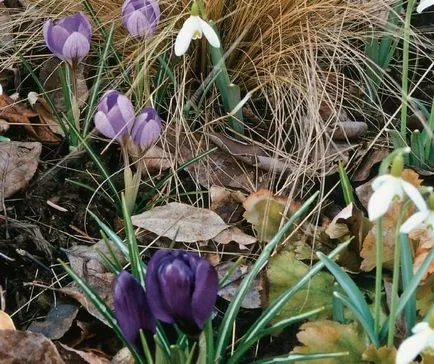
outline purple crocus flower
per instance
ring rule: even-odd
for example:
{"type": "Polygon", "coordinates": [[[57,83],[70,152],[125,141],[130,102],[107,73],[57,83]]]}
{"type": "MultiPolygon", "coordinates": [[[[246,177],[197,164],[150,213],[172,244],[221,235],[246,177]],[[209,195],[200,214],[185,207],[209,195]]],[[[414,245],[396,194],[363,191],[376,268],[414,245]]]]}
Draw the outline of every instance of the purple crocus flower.
{"type": "Polygon", "coordinates": [[[92,30],[91,24],[86,16],[83,12],[79,12],[71,16],[67,16],[57,20],[47,20],[43,27],[43,33],[46,45],[55,56],[70,63],[79,62],[89,53],[92,30]]]}
{"type": "Polygon", "coordinates": [[[135,117],[134,108],[129,98],[114,90],[108,90],[102,97],[97,107],[97,111],[95,115],[95,126],[99,132],[108,138],[112,139],[116,139],[119,143],[123,143],[130,134],[134,123],[135,117]]]}
{"type": "Polygon", "coordinates": [[[211,315],[217,297],[218,283],[218,277],[216,272],[209,262],[197,255],[180,250],[159,250],[152,257],[149,263],[146,278],[146,287],[149,305],[154,316],[158,319],[169,324],[176,323],[189,335],[198,335],[202,330],[206,321],[211,315]]]}
{"type": "Polygon", "coordinates": [[[154,334],[156,330],[156,321],[150,310],[145,290],[137,280],[128,272],[124,270],[120,273],[116,279],[113,293],[115,314],[120,327],[125,337],[137,350],[141,351],[140,328],[145,333],[149,333],[154,334]]]}
{"type": "Polygon", "coordinates": [[[122,7],[122,16],[124,24],[130,34],[135,37],[148,37],[153,35],[158,24],[160,16],[160,8],[157,0],[126,0],[122,7]]]}
{"type": "Polygon", "coordinates": [[[145,107],[141,113],[137,116],[132,129],[131,134],[134,144],[138,146],[142,151],[146,150],[156,142],[158,138],[161,133],[161,120],[158,114],[154,108],[150,107],[145,107]]]}

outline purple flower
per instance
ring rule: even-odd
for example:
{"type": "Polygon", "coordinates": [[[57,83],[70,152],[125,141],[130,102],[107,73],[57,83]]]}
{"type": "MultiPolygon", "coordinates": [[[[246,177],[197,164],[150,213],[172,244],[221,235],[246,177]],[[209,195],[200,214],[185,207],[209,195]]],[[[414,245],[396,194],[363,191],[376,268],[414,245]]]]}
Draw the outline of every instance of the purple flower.
{"type": "Polygon", "coordinates": [[[130,135],[134,123],[135,117],[134,108],[129,98],[114,90],[108,90],[102,97],[97,107],[97,112],[95,115],[95,125],[99,132],[108,138],[116,140],[121,143],[130,135]]]}
{"type": "Polygon", "coordinates": [[[156,142],[158,138],[161,133],[161,120],[158,114],[153,107],[146,107],[136,118],[134,125],[132,129],[131,134],[133,141],[141,150],[146,150],[156,142]]]}
{"type": "Polygon", "coordinates": [[[79,12],[71,16],[67,16],[57,20],[47,20],[43,27],[43,33],[46,44],[50,51],[59,58],[70,63],[78,62],[84,58],[89,53],[92,30],[91,24],[86,16],[83,12],[79,12]]]}
{"type": "Polygon", "coordinates": [[[122,271],[116,279],[113,293],[115,314],[120,327],[125,337],[137,350],[141,351],[140,328],[146,333],[154,334],[156,330],[156,321],[150,310],[147,299],[145,290],[137,280],[127,271],[122,271]]]}
{"type": "Polygon", "coordinates": [[[180,250],[173,251],[169,250],[159,250],[151,259],[149,263],[146,278],[146,287],[151,311],[157,319],[170,324],[176,322],[187,334],[198,335],[203,328],[206,321],[211,315],[217,297],[218,279],[215,269],[204,259],[197,255],[180,250]]]}
{"type": "Polygon", "coordinates": [[[158,24],[160,16],[160,8],[157,0],[126,0],[122,7],[122,16],[124,24],[130,34],[135,37],[148,37],[153,35],[158,24]]]}

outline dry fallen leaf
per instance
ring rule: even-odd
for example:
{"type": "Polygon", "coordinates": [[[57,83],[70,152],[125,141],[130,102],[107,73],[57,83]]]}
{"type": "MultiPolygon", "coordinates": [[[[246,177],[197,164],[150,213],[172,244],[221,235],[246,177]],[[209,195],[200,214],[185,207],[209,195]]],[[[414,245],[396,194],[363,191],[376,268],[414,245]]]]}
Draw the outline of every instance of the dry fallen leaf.
{"type": "Polygon", "coordinates": [[[33,176],[38,166],[40,153],[42,148],[41,144],[37,142],[4,142],[0,144],[0,201],[9,197],[26,186],[33,176]]]}
{"type": "Polygon", "coordinates": [[[65,135],[64,131],[56,119],[51,108],[48,103],[45,99],[34,92],[29,92],[28,96],[28,100],[33,110],[38,114],[41,124],[46,125],[53,133],[64,137],[65,135]]]}
{"type": "MultiPolygon", "coordinates": [[[[250,266],[246,264],[240,264],[226,280],[223,287],[218,290],[218,295],[228,301],[231,301],[234,296],[238,291],[240,285],[244,277],[250,271],[250,266]]],[[[242,302],[241,307],[248,309],[256,309],[262,307],[261,298],[264,289],[262,279],[256,278],[242,302]]],[[[222,279],[233,266],[234,262],[227,261],[215,267],[218,273],[219,279],[222,279]]]]}
{"type": "Polygon", "coordinates": [[[5,312],[1,310],[0,311],[0,330],[15,330],[15,326],[10,316],[5,312]]]}
{"type": "Polygon", "coordinates": [[[59,352],[66,364],[82,364],[80,363],[86,364],[110,364],[110,360],[104,356],[100,355],[94,351],[83,351],[74,349],[68,346],[61,343],[58,343],[57,345],[59,352]]]}
{"type": "MultiPolygon", "coordinates": [[[[288,199],[282,197],[274,196],[272,192],[265,189],[263,189],[251,194],[243,203],[245,210],[246,210],[243,215],[246,220],[251,223],[257,235],[258,241],[262,242],[266,242],[272,239],[279,229],[282,219],[284,216],[286,206],[288,202],[288,199]]],[[[289,215],[299,207],[299,204],[295,202],[291,202],[287,216],[289,215]]]]}
{"type": "Polygon", "coordinates": [[[367,361],[372,364],[395,364],[396,356],[397,351],[395,347],[391,347],[383,346],[378,348],[373,344],[371,344],[362,355],[363,360],[367,361]]]}
{"type": "Polygon", "coordinates": [[[40,333],[46,337],[54,340],[62,338],[66,332],[70,329],[72,324],[76,317],[79,310],[79,307],[76,305],[65,303],[60,303],[51,309],[43,321],[33,321],[28,328],[29,331],[40,333]]]}
{"type": "Polygon", "coordinates": [[[211,202],[210,209],[216,212],[227,224],[234,223],[242,219],[242,214],[244,211],[242,204],[246,198],[242,192],[238,191],[231,191],[223,187],[214,185],[210,187],[209,191],[211,202]]]}
{"type": "Polygon", "coordinates": [[[232,226],[224,230],[212,239],[219,244],[227,245],[231,242],[235,242],[239,244],[240,249],[247,249],[246,246],[253,244],[258,241],[256,238],[249,235],[245,233],[241,230],[234,226],[232,226]]]}
{"type": "Polygon", "coordinates": [[[0,330],[0,358],[2,363],[32,364],[36,363],[47,364],[65,364],[54,344],[48,339],[41,334],[27,331],[0,330]]]}
{"type": "Polygon", "coordinates": [[[176,202],[172,202],[164,206],[157,207],[132,217],[133,225],[152,232],[160,236],[163,236],[178,242],[189,242],[206,241],[214,238],[221,232],[229,227],[216,213],[210,210],[196,207],[176,202]]]}

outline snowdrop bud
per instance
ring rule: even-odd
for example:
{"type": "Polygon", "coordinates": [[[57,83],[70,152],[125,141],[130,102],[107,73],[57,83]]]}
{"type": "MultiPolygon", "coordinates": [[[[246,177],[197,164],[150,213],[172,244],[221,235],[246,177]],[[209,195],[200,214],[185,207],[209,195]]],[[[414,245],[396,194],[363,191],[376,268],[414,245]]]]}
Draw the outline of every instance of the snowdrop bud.
{"type": "Polygon", "coordinates": [[[391,175],[395,177],[400,177],[404,168],[404,159],[401,153],[394,158],[394,159],[392,163],[391,170],[391,175]]]}
{"type": "Polygon", "coordinates": [[[122,16],[124,24],[130,34],[135,37],[148,37],[154,34],[160,18],[160,8],[157,0],[126,0],[122,7],[122,16]]]}
{"type": "Polygon", "coordinates": [[[79,12],[71,16],[67,16],[57,20],[47,20],[43,27],[43,33],[46,45],[54,55],[61,59],[70,63],[81,61],[89,52],[90,48],[90,43],[92,32],[92,27],[86,15],[82,12],[79,12]]]}
{"type": "Polygon", "coordinates": [[[420,13],[427,8],[433,6],[434,4],[434,0],[421,0],[421,1],[417,8],[417,12],[420,13]]]}

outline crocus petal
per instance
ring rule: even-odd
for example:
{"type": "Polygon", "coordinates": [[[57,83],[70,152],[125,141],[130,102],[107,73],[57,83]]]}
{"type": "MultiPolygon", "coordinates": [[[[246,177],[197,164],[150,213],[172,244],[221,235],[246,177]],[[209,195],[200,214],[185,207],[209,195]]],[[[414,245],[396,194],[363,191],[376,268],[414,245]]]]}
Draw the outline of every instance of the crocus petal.
{"type": "Polygon", "coordinates": [[[117,133],[114,129],[112,125],[105,114],[101,111],[98,111],[95,115],[94,120],[95,126],[98,131],[106,137],[110,139],[111,139],[115,138],[117,133]]]}
{"type": "Polygon", "coordinates": [[[372,221],[376,220],[382,216],[387,212],[394,197],[396,193],[395,189],[391,187],[388,183],[384,183],[374,192],[369,200],[368,206],[368,210],[369,220],[372,221]]]}
{"type": "Polygon", "coordinates": [[[140,341],[140,328],[145,332],[155,333],[156,327],[155,319],[151,313],[148,303],[145,291],[138,281],[132,275],[126,271],[122,271],[118,276],[115,282],[113,295],[115,315],[124,335],[130,343],[138,349],[141,348],[140,341]]]}
{"type": "Polygon", "coordinates": [[[182,27],[177,36],[175,43],[175,56],[182,56],[188,49],[194,34],[199,30],[200,31],[199,23],[198,22],[197,17],[191,16],[184,23],[182,27]]]}
{"type": "Polygon", "coordinates": [[[220,48],[220,41],[218,36],[215,31],[207,22],[200,18],[199,19],[200,25],[204,35],[210,45],[215,48],[220,48]]]}
{"type": "Polygon", "coordinates": [[[420,211],[425,211],[428,209],[424,199],[416,187],[409,183],[403,180],[401,183],[404,190],[408,196],[413,202],[420,211]]]}
{"type": "Polygon", "coordinates": [[[418,212],[414,214],[409,218],[408,218],[405,222],[400,228],[400,232],[403,233],[407,233],[407,234],[412,230],[416,228],[424,222],[424,221],[427,217],[429,213],[430,212],[427,211],[423,212],[418,212]]]}
{"type": "Polygon", "coordinates": [[[146,107],[136,118],[131,132],[131,136],[135,144],[143,151],[147,150],[150,147],[157,141],[161,133],[161,121],[156,111],[151,107],[146,107]]]}
{"type": "Polygon", "coordinates": [[[431,334],[430,330],[426,330],[411,336],[402,342],[397,352],[396,359],[396,364],[408,364],[422,351],[423,351],[426,346],[431,334]]]}
{"type": "Polygon", "coordinates": [[[191,300],[193,285],[193,275],[189,267],[181,260],[178,259],[167,265],[163,270],[160,270],[160,282],[164,296],[169,307],[174,315],[176,321],[182,323],[191,323],[193,319],[191,304],[191,300]]]}
{"type": "Polygon", "coordinates": [[[206,321],[210,316],[216,301],[218,289],[218,278],[217,273],[210,263],[204,260],[201,260],[196,269],[195,275],[196,279],[195,284],[195,289],[192,298],[192,310],[195,322],[200,329],[202,329],[206,321]]]}
{"type": "Polygon", "coordinates": [[[63,46],[70,34],[70,33],[63,28],[58,26],[55,26],[52,20],[47,20],[44,24],[43,29],[43,33],[45,42],[50,51],[56,56],[61,59],[64,59],[62,52],[63,46]]]}
{"type": "Polygon", "coordinates": [[[424,10],[429,7],[434,5],[434,0],[421,0],[421,1],[416,9],[418,13],[422,12],[424,10]]]}
{"type": "Polygon", "coordinates": [[[130,133],[132,129],[135,117],[134,107],[133,106],[129,98],[124,95],[120,94],[117,100],[117,104],[119,108],[120,113],[121,113],[123,120],[126,125],[126,130],[127,128],[128,133],[130,133]]]}
{"type": "Polygon", "coordinates": [[[78,61],[84,58],[89,52],[90,48],[90,44],[87,38],[82,34],[78,32],[74,32],[69,36],[64,44],[62,51],[63,57],[67,60],[71,60],[78,61]]]}
{"type": "Polygon", "coordinates": [[[175,322],[175,318],[167,304],[160,284],[160,268],[164,269],[165,265],[170,263],[173,259],[168,250],[159,250],[154,254],[149,262],[145,279],[146,283],[146,289],[148,297],[148,301],[152,312],[157,319],[170,324],[175,322]]]}

